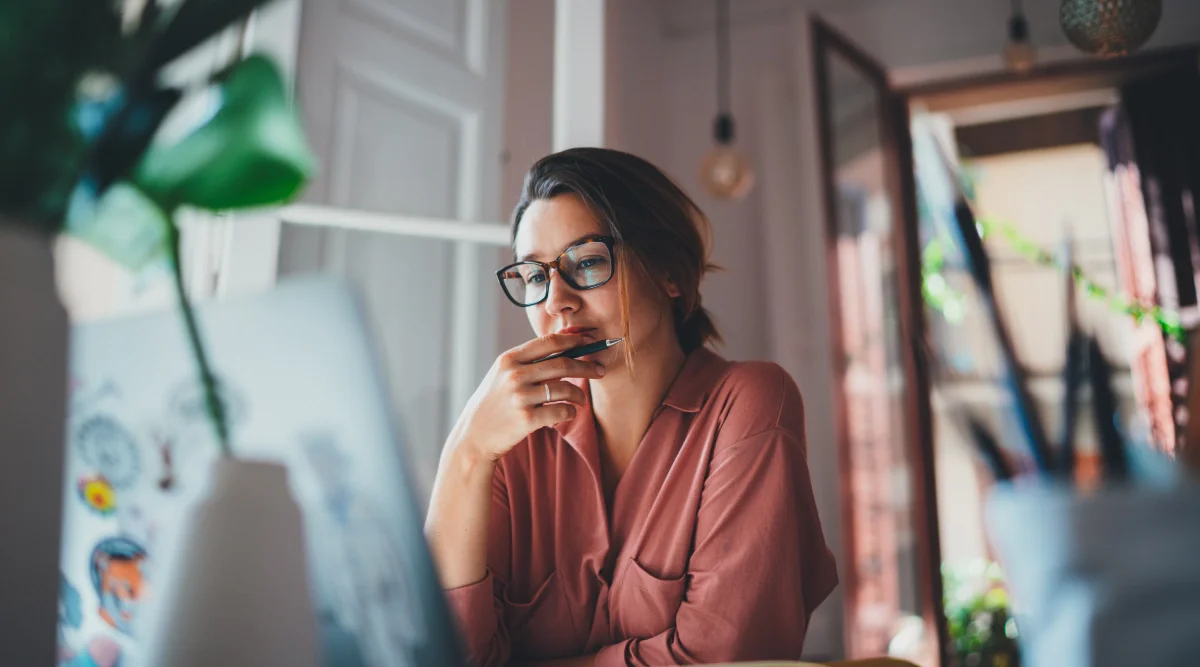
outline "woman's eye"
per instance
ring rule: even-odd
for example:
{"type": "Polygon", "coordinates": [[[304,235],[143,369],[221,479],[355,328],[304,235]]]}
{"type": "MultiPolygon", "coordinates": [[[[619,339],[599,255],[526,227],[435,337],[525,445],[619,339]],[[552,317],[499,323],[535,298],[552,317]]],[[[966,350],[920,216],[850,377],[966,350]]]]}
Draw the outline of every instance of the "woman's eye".
{"type": "Polygon", "coordinates": [[[539,284],[545,280],[545,273],[534,273],[527,276],[525,280],[527,284],[539,284]]]}
{"type": "Polygon", "coordinates": [[[602,266],[607,261],[605,257],[590,257],[582,259],[578,263],[579,268],[587,269],[602,266]]]}

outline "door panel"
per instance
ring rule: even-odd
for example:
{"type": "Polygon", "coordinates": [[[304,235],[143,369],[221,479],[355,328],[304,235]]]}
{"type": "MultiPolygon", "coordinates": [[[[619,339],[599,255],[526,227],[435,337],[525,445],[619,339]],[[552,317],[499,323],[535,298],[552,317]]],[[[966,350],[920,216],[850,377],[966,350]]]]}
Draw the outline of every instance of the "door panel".
{"type": "MultiPolygon", "coordinates": [[[[307,202],[397,215],[477,222],[501,219],[498,211],[507,2],[481,0],[306,0],[303,8],[296,95],[321,168],[306,196],[307,202]]],[[[395,403],[398,429],[403,433],[422,502],[427,501],[441,447],[451,424],[496,354],[495,323],[500,294],[491,275],[494,249],[467,242],[433,240],[364,231],[285,225],[280,240],[280,275],[325,272],[341,275],[359,287],[377,337],[395,403]]]]}

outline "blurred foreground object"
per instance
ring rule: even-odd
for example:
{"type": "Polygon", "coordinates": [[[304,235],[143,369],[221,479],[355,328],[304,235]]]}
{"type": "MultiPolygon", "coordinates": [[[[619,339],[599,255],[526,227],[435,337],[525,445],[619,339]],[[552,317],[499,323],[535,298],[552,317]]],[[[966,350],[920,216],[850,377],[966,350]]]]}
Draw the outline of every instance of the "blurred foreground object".
{"type": "MultiPolygon", "coordinates": [[[[165,70],[232,24],[245,18],[266,0],[185,0],[160,4],[157,0],[123,3],[110,0],[39,0],[0,3],[0,178],[0,404],[0,442],[10,457],[0,469],[1,534],[7,544],[21,545],[0,555],[0,663],[16,665],[56,665],[55,603],[60,591],[59,552],[62,521],[64,432],[67,394],[67,319],[58,298],[51,247],[54,235],[67,230],[133,270],[163,259],[171,263],[188,340],[205,395],[205,407],[224,453],[231,456],[230,434],[200,331],[183,284],[177,212],[184,207],[225,210],[284,203],[298,194],[314,168],[296,113],[287,105],[278,68],[262,57],[235,60],[213,77],[176,86],[166,83],[165,70]],[[158,129],[187,94],[216,88],[218,98],[212,115],[175,144],[162,145],[158,129]]],[[[103,593],[124,624],[139,593],[114,589],[103,593]]]]}
{"type": "Polygon", "coordinates": [[[1126,667],[1133,664],[1160,667],[1192,667],[1200,660],[1200,570],[1200,485],[1189,483],[1162,488],[1146,486],[1107,487],[1086,497],[1063,485],[997,486],[986,507],[986,525],[1006,571],[1018,612],[1017,619],[1026,665],[1033,667],[1126,667]]]}
{"type": "Polygon", "coordinates": [[[318,648],[315,614],[307,583],[309,570],[301,512],[289,488],[288,470],[281,464],[220,458],[213,465],[208,495],[192,507],[180,526],[182,533],[174,542],[163,579],[170,584],[161,591],[152,622],[162,628],[150,634],[145,664],[179,667],[208,667],[212,665],[287,665],[291,667],[317,667],[318,648]],[[228,567],[230,563],[269,563],[270,575],[251,567],[228,567]]]}
{"type": "Polygon", "coordinates": [[[14,548],[0,549],[0,665],[55,665],[57,603],[60,589],[59,560],[63,492],[64,430],[66,425],[68,318],[56,292],[53,257],[49,245],[41,235],[10,225],[0,216],[0,445],[7,454],[0,468],[0,540],[14,548]]]}

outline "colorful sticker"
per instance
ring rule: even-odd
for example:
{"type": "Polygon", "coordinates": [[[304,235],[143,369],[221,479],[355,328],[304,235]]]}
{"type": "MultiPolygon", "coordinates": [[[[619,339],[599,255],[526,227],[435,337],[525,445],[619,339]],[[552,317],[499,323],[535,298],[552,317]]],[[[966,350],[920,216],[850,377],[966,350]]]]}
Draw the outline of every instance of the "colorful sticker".
{"type": "Polygon", "coordinates": [[[111,516],[117,508],[116,494],[115,490],[105,477],[101,475],[90,475],[80,479],[77,487],[82,501],[94,512],[102,516],[111,516]]]}
{"type": "Polygon", "coordinates": [[[83,651],[73,656],[67,661],[60,663],[61,667],[120,667],[122,655],[120,645],[114,640],[103,635],[97,635],[90,640],[83,651]]]}
{"type": "Polygon", "coordinates": [[[136,442],[132,434],[111,416],[101,414],[88,417],[76,429],[74,439],[83,462],[103,476],[116,489],[127,488],[135,482],[140,471],[140,458],[136,442]]]}
{"type": "Polygon", "coordinates": [[[60,593],[58,605],[58,653],[57,664],[63,664],[75,657],[75,652],[70,647],[67,635],[68,630],[78,630],[82,623],[82,610],[81,597],[78,591],[60,571],[60,593]]]}
{"type": "MultiPolygon", "coordinates": [[[[171,393],[168,410],[185,424],[205,423],[209,423],[208,407],[205,393],[201,384],[194,381],[179,384],[171,393]]],[[[245,420],[246,402],[242,394],[219,377],[216,381],[217,398],[224,408],[227,423],[233,426],[245,420]]]]}
{"type": "Polygon", "coordinates": [[[157,482],[159,489],[165,493],[173,491],[176,487],[177,480],[173,461],[174,439],[164,434],[159,430],[154,430],[153,439],[160,459],[161,469],[157,482]]]}
{"type": "Polygon", "coordinates": [[[116,537],[103,540],[93,549],[90,564],[91,578],[100,602],[99,615],[110,626],[132,637],[138,609],[147,588],[145,577],[148,556],[146,550],[139,544],[125,537],[116,537]]]}

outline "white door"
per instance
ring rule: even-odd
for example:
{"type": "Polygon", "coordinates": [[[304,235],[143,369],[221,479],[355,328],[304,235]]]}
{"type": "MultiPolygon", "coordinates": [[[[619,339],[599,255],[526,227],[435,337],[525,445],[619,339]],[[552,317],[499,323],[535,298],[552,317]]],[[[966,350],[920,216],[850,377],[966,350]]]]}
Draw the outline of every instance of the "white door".
{"type": "MultiPolygon", "coordinates": [[[[498,219],[507,3],[503,0],[304,0],[295,90],[321,170],[305,197],[308,203],[406,216],[484,223],[498,219]]],[[[493,278],[497,254],[495,245],[349,229],[307,228],[284,224],[280,241],[279,275],[319,272],[342,274],[360,288],[395,402],[397,423],[422,502],[428,498],[442,444],[454,419],[496,354],[496,310],[502,297],[493,278]]]]}

